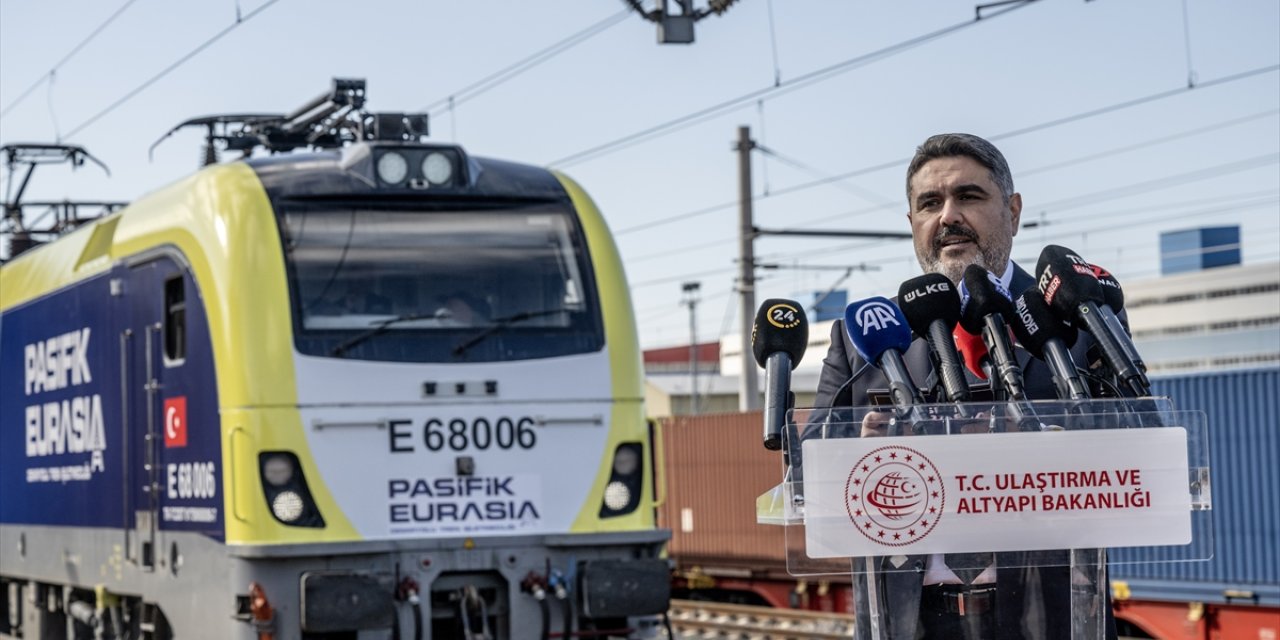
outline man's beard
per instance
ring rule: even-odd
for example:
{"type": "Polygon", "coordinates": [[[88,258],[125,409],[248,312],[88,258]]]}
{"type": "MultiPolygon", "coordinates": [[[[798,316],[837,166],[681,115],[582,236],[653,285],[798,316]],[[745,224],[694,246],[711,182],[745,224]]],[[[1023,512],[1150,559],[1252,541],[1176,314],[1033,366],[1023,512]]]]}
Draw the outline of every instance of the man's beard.
{"type": "Polygon", "coordinates": [[[998,276],[1002,275],[1007,265],[1011,251],[1012,237],[1000,236],[982,240],[970,229],[957,225],[943,225],[932,241],[927,255],[918,255],[918,260],[924,273],[940,273],[957,285],[962,279],[965,269],[971,264],[976,264],[998,276]],[[963,237],[974,243],[978,248],[978,253],[961,258],[943,259],[941,255],[944,240],[955,237],[963,237]]]}

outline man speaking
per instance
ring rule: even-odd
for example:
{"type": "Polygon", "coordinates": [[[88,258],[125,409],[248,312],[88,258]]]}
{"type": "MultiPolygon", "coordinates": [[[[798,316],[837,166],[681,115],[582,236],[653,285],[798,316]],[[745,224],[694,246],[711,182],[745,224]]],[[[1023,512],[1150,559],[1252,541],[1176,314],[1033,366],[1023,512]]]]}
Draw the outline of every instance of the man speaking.
{"type": "MultiPolygon", "coordinates": [[[[876,572],[884,588],[880,593],[882,637],[900,640],[927,638],[1069,638],[1071,623],[1071,574],[1063,552],[1059,565],[1034,567],[1010,554],[980,554],[962,561],[949,555],[884,557],[876,572]]],[[[941,134],[930,137],[917,150],[907,170],[908,216],[917,258],[924,272],[941,274],[958,285],[969,265],[978,265],[998,277],[1004,288],[1015,296],[1036,285],[1032,276],[1010,260],[1013,237],[1017,234],[1022,208],[1022,196],[1014,191],[1012,175],[1002,153],[988,141],[970,134],[941,134]]],[[[864,365],[840,320],[833,325],[830,348],[824,362],[814,407],[867,407],[869,390],[887,388],[887,380],[877,369],[849,382],[864,365]]],[[[1019,348],[1016,355],[1025,368],[1025,387],[1029,399],[1052,399],[1057,396],[1049,367],[1019,348]]],[[[912,380],[923,381],[934,375],[926,340],[916,338],[903,357],[912,380]]],[[[858,576],[858,638],[869,638],[868,601],[864,576],[858,576]]],[[[1082,337],[1073,350],[1077,361],[1083,361],[1091,341],[1082,337]]],[[[1107,608],[1106,632],[1109,639],[1116,636],[1107,601],[1098,604],[1107,608]]],[[[874,419],[864,423],[861,436],[879,435],[874,419]]]]}

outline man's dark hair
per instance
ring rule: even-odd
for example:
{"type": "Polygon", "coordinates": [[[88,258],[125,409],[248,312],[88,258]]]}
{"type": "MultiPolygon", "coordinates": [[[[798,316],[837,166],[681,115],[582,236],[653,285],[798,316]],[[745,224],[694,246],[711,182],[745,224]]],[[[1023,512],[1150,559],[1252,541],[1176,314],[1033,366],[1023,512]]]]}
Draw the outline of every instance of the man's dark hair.
{"type": "Polygon", "coordinates": [[[918,147],[907,172],[907,195],[909,203],[911,198],[911,181],[915,174],[929,161],[940,158],[963,156],[970,158],[987,168],[991,179],[999,187],[1006,205],[1014,192],[1013,182],[1010,170],[1004,157],[994,145],[982,138],[971,134],[957,133],[933,135],[918,147]]]}

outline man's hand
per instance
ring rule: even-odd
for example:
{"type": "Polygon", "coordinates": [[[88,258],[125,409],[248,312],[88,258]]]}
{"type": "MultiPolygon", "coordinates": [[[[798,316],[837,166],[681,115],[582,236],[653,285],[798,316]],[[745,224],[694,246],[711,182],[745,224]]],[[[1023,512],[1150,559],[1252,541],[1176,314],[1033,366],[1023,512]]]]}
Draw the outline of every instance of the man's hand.
{"type": "Polygon", "coordinates": [[[891,413],[876,411],[870,411],[863,417],[860,437],[881,437],[887,435],[889,424],[893,417],[891,413]]]}

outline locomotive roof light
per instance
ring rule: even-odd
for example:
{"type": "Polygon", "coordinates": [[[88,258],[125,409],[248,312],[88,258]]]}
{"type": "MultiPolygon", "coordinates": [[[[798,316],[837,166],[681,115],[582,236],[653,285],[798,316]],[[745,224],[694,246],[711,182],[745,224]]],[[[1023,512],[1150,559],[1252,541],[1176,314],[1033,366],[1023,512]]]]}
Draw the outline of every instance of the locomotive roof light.
{"type": "Polygon", "coordinates": [[[369,142],[350,145],[342,149],[342,157],[339,164],[342,170],[372,187],[421,189],[464,188],[477,171],[461,148],[455,145],[405,144],[392,144],[381,142],[369,142]]]}
{"type": "Polygon", "coordinates": [[[402,153],[394,151],[386,151],[378,158],[376,166],[378,177],[382,182],[393,185],[397,185],[403,182],[408,175],[409,167],[408,162],[402,153]]]}
{"type": "Polygon", "coordinates": [[[448,183],[453,174],[453,164],[451,160],[442,153],[434,151],[428,153],[423,160],[421,168],[423,176],[430,184],[439,185],[448,183]]]}

